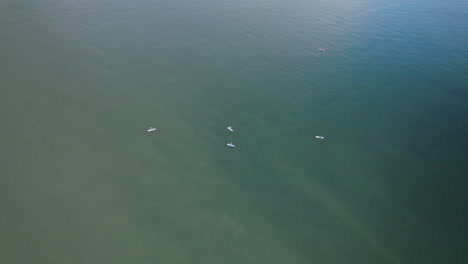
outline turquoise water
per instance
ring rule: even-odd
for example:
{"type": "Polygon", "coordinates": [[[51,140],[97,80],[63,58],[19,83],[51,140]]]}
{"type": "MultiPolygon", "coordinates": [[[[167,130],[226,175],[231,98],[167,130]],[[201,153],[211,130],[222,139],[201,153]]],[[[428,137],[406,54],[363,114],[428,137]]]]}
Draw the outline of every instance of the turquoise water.
{"type": "Polygon", "coordinates": [[[169,0],[141,1],[106,0],[16,1],[0,1],[0,55],[0,109],[2,125],[0,132],[0,263],[374,263],[466,263],[466,231],[467,78],[467,3],[460,0],[436,1],[369,0],[345,1],[244,1],[169,0]],[[155,134],[145,132],[150,125],[159,128],[155,134]],[[227,141],[233,141],[237,148],[227,149],[227,141]],[[314,135],[324,135],[326,140],[316,140],[314,135]],[[225,130],[231,124],[235,133],[225,130]]]}

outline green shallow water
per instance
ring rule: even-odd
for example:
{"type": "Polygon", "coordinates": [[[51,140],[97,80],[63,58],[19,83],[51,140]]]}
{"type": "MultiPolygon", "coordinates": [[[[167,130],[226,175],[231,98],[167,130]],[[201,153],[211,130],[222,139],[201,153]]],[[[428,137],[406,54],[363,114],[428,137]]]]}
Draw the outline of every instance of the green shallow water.
{"type": "Polygon", "coordinates": [[[463,263],[466,258],[466,176],[467,123],[466,40],[467,6],[461,1],[419,1],[414,3],[377,1],[226,1],[24,1],[0,2],[1,25],[0,104],[2,127],[0,131],[0,232],[0,263],[463,263]],[[159,128],[154,134],[145,132],[150,125],[159,128]],[[227,141],[234,141],[235,149],[226,148],[227,141]],[[325,135],[325,140],[315,140],[314,135],[325,135]],[[235,133],[225,130],[231,124],[235,133]]]}

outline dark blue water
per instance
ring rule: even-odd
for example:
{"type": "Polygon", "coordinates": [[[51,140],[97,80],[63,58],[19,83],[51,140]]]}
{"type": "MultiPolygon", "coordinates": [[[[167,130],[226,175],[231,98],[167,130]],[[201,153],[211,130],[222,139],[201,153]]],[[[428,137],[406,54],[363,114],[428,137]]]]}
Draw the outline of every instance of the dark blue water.
{"type": "Polygon", "coordinates": [[[0,263],[373,263],[466,263],[467,112],[468,7],[466,1],[401,1],[366,0],[350,1],[164,1],[83,0],[39,1],[1,1],[0,6],[0,57],[0,109],[2,125],[0,132],[0,263]],[[150,125],[159,128],[155,134],[145,132],[150,125]],[[225,144],[231,140],[237,147],[229,150],[225,144]],[[235,133],[225,130],[231,124],[235,133]]]}

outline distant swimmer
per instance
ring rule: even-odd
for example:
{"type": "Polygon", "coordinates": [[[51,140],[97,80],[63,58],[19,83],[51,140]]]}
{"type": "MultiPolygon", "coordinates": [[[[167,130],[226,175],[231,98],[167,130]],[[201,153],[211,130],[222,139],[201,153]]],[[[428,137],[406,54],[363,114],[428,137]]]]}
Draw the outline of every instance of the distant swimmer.
{"type": "Polygon", "coordinates": [[[233,130],[231,126],[228,126],[227,129],[231,132],[233,132],[233,130]]]}

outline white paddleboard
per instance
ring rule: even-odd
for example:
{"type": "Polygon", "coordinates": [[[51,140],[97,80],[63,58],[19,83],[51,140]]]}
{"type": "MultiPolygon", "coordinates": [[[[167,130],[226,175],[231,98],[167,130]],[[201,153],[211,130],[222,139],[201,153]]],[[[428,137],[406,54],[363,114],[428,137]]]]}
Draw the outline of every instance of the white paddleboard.
{"type": "Polygon", "coordinates": [[[151,132],[157,131],[156,130],[157,128],[151,128],[146,131],[151,132]]]}
{"type": "Polygon", "coordinates": [[[235,131],[230,127],[227,127],[227,129],[231,132],[235,131]]]}
{"type": "Polygon", "coordinates": [[[318,139],[324,139],[324,137],[322,136],[314,136],[318,139]]]}
{"type": "Polygon", "coordinates": [[[233,144],[227,143],[227,146],[234,148],[236,146],[233,144]]]}

